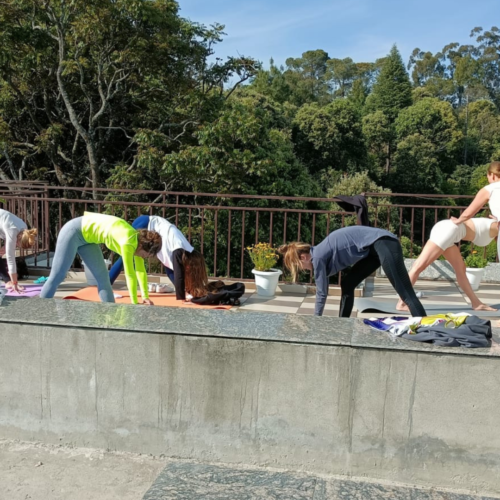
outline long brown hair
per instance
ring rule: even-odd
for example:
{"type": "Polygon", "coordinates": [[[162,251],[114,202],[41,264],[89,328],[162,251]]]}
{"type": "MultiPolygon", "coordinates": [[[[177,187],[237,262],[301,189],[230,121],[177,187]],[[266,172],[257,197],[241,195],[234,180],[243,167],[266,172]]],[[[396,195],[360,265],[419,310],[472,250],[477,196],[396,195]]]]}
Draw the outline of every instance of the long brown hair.
{"type": "Polygon", "coordinates": [[[291,242],[291,243],[282,245],[278,248],[278,252],[283,255],[283,261],[286,268],[291,272],[293,281],[296,282],[297,280],[299,271],[302,269],[300,256],[304,254],[309,254],[312,245],[301,242],[291,242]]]}
{"type": "Polygon", "coordinates": [[[138,230],[138,249],[147,252],[151,256],[156,255],[161,249],[162,245],[162,241],[161,237],[159,233],[153,231],[149,231],[145,229],[138,230]]]}
{"type": "Polygon", "coordinates": [[[185,290],[191,295],[196,298],[205,296],[208,292],[208,277],[206,269],[206,264],[203,256],[198,250],[194,250],[190,252],[185,251],[182,257],[182,261],[185,272],[185,290]]]}
{"type": "Polygon", "coordinates": [[[36,237],[38,233],[38,231],[35,227],[34,229],[26,229],[22,231],[22,233],[20,243],[20,248],[25,249],[27,249],[34,246],[36,242],[36,237]]]}

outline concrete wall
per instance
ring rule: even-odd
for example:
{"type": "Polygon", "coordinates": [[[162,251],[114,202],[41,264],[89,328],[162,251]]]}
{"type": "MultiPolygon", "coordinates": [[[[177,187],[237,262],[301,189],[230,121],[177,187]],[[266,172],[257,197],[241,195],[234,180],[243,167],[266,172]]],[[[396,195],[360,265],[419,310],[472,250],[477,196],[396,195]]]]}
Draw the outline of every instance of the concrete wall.
{"type": "Polygon", "coordinates": [[[500,414],[500,358],[425,352],[204,337],[0,323],[0,437],[45,441],[215,461],[264,465],[333,474],[361,476],[441,487],[453,487],[493,494],[500,493],[500,435],[497,431],[500,414]]]}

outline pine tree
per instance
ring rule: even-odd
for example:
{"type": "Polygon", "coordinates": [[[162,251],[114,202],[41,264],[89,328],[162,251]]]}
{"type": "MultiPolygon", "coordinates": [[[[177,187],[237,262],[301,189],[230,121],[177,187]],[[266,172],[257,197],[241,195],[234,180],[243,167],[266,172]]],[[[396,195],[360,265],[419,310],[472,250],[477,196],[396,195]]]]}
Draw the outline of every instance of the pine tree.
{"type": "Polygon", "coordinates": [[[391,50],[389,55],[386,57],[379,75],[375,83],[371,94],[368,100],[368,104],[371,110],[375,111],[379,110],[384,112],[392,122],[395,120],[400,110],[412,104],[412,89],[408,74],[396,45],[394,45],[391,50]]]}
{"type": "Polygon", "coordinates": [[[384,60],[381,70],[373,87],[372,92],[368,97],[366,103],[366,110],[369,112],[381,111],[389,119],[390,139],[386,145],[386,164],[385,169],[387,175],[390,171],[391,163],[394,147],[393,141],[394,137],[394,123],[400,111],[405,108],[412,105],[412,88],[408,74],[405,68],[400,54],[395,44],[389,54],[384,60]]]}

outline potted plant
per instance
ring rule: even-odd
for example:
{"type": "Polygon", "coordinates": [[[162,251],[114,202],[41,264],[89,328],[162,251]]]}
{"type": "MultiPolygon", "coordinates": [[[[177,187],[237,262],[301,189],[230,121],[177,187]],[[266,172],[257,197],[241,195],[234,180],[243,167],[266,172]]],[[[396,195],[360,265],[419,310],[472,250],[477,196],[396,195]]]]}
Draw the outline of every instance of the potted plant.
{"type": "Polygon", "coordinates": [[[272,268],[278,262],[279,255],[274,247],[268,243],[259,243],[247,248],[250,257],[254,265],[252,272],[254,274],[257,294],[263,296],[274,296],[282,270],[272,268]]]}
{"type": "Polygon", "coordinates": [[[478,289],[484,274],[485,268],[488,264],[488,260],[484,258],[477,254],[477,250],[473,250],[465,259],[466,269],[466,275],[469,282],[473,290],[477,290],[478,289]]]}

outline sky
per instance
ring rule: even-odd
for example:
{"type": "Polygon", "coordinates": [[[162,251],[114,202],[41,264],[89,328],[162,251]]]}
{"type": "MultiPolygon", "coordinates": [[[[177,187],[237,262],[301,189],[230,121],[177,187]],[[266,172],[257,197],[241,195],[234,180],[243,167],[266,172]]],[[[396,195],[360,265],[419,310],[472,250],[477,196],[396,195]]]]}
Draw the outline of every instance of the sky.
{"type": "Polygon", "coordinates": [[[350,57],[356,62],[372,62],[388,53],[393,43],[397,44],[406,65],[413,48],[437,52],[450,42],[471,43],[470,32],[476,25],[488,29],[495,25],[500,26],[500,0],[266,0],[178,0],[182,17],[207,25],[216,22],[225,25],[226,38],[216,48],[216,56],[222,57],[243,55],[253,57],[268,67],[271,56],[279,66],[289,57],[299,57],[307,50],[324,49],[332,59],[350,57]]]}

